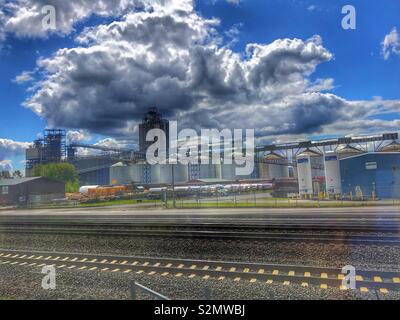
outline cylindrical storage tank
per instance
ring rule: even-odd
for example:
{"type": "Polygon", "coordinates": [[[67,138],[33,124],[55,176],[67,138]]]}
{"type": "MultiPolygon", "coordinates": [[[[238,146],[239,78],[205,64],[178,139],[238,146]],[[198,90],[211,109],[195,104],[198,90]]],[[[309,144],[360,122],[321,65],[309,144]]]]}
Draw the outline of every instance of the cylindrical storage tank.
{"type": "Polygon", "coordinates": [[[135,164],[127,167],[127,178],[129,181],[129,183],[140,183],[142,180],[142,175],[143,177],[142,170],[142,165],[139,164],[135,164]]]}
{"type": "Polygon", "coordinates": [[[313,184],[311,168],[311,159],[310,155],[304,154],[303,154],[296,157],[297,166],[297,170],[299,189],[299,194],[302,195],[312,195],[313,193],[313,184]]]}
{"type": "Polygon", "coordinates": [[[271,152],[262,159],[264,159],[260,164],[260,177],[267,180],[280,179],[285,179],[289,177],[289,169],[286,163],[286,158],[276,153],[271,152]]]}
{"type": "Polygon", "coordinates": [[[150,165],[150,174],[151,178],[150,179],[150,183],[155,184],[157,184],[162,183],[161,174],[161,166],[158,164],[154,164],[150,165]]]}
{"type": "Polygon", "coordinates": [[[334,152],[327,152],[324,157],[325,177],[326,189],[327,195],[342,195],[341,181],[340,164],[339,155],[334,152]]]}
{"type": "Polygon", "coordinates": [[[110,175],[110,185],[117,185],[124,184],[126,179],[127,169],[127,168],[122,162],[112,165],[109,170],[110,172],[109,177],[110,175]]]}
{"type": "Polygon", "coordinates": [[[174,168],[174,172],[175,182],[181,183],[182,182],[188,182],[189,178],[188,171],[188,165],[181,164],[177,164],[174,168]]]}
{"type": "Polygon", "coordinates": [[[239,179],[240,179],[240,177],[236,177],[235,170],[235,165],[233,164],[222,164],[221,167],[221,178],[225,180],[233,181],[239,179]]]}
{"type": "MultiPolygon", "coordinates": [[[[172,166],[167,164],[161,164],[163,165],[158,165],[160,169],[160,178],[159,183],[166,184],[171,184],[172,182],[172,166]]],[[[176,169],[176,166],[173,168],[176,169]]]]}
{"type": "Polygon", "coordinates": [[[89,190],[94,189],[96,189],[100,186],[96,185],[92,185],[94,186],[83,186],[79,188],[79,193],[84,194],[82,195],[87,195],[89,194],[89,190]]]}
{"type": "Polygon", "coordinates": [[[213,164],[209,163],[211,164],[202,164],[198,167],[200,167],[200,179],[221,179],[221,165],[213,164]]]}

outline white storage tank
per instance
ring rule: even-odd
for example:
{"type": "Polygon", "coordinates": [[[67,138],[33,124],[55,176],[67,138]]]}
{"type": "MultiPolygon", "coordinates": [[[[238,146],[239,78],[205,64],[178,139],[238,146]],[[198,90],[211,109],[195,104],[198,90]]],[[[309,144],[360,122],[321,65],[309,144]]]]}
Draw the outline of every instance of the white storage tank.
{"type": "Polygon", "coordinates": [[[325,173],[326,191],[328,195],[342,195],[341,181],[340,164],[339,155],[335,152],[326,152],[324,159],[325,173]]]}
{"type": "Polygon", "coordinates": [[[310,155],[305,154],[301,154],[296,157],[297,165],[297,170],[299,189],[299,194],[302,195],[312,195],[313,193],[313,183],[311,171],[311,159],[310,155]]]}
{"type": "Polygon", "coordinates": [[[88,194],[90,189],[95,189],[99,187],[98,185],[94,185],[90,186],[83,186],[79,188],[79,193],[84,194],[82,195],[86,195],[88,194]]]}

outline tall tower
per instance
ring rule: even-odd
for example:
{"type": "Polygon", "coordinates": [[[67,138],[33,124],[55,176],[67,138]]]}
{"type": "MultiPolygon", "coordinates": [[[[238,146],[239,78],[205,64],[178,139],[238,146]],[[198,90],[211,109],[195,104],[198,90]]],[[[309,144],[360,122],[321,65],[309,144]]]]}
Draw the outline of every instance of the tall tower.
{"type": "Polygon", "coordinates": [[[169,148],[169,121],[162,118],[162,114],[158,110],[157,108],[150,108],[148,112],[145,115],[142,122],[139,126],[139,146],[140,152],[145,153],[149,147],[154,141],[146,142],[146,136],[149,131],[153,129],[160,129],[164,131],[166,135],[167,143],[167,155],[169,148]]]}

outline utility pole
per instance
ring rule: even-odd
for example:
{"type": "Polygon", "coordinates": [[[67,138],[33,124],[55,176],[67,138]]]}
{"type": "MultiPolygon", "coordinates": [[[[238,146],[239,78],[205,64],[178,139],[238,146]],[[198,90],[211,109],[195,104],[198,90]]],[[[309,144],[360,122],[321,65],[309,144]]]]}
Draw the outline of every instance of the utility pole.
{"type": "Polygon", "coordinates": [[[173,163],[171,168],[172,172],[172,188],[173,204],[173,208],[176,208],[176,204],[175,191],[175,184],[174,169],[174,165],[173,163]]]}

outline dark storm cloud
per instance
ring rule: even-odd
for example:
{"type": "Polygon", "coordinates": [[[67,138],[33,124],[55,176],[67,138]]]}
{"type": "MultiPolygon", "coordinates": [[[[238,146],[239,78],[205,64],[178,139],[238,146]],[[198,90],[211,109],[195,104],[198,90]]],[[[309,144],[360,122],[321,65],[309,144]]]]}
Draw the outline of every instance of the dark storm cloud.
{"type": "Polygon", "coordinates": [[[33,94],[24,104],[55,127],[77,128],[120,138],[133,136],[137,131],[137,125],[148,108],[155,106],[171,120],[178,119],[181,126],[193,128],[255,128],[258,136],[266,136],[323,132],[324,128],[341,121],[348,121],[350,116],[366,116],[375,110],[386,107],[388,102],[383,101],[375,102],[349,101],[325,92],[333,87],[333,79],[319,79],[313,82],[309,79],[319,64],[330,61],[334,56],[322,45],[322,40],[318,35],[306,40],[296,39],[279,39],[269,44],[249,44],[244,55],[236,53],[221,44],[221,39],[215,28],[219,21],[205,19],[193,10],[191,1],[171,1],[165,6],[157,6],[150,10],[127,13],[122,20],[85,29],[76,39],[77,47],[58,50],[53,56],[38,61],[38,69],[46,75],[33,89],[33,94]]]}

